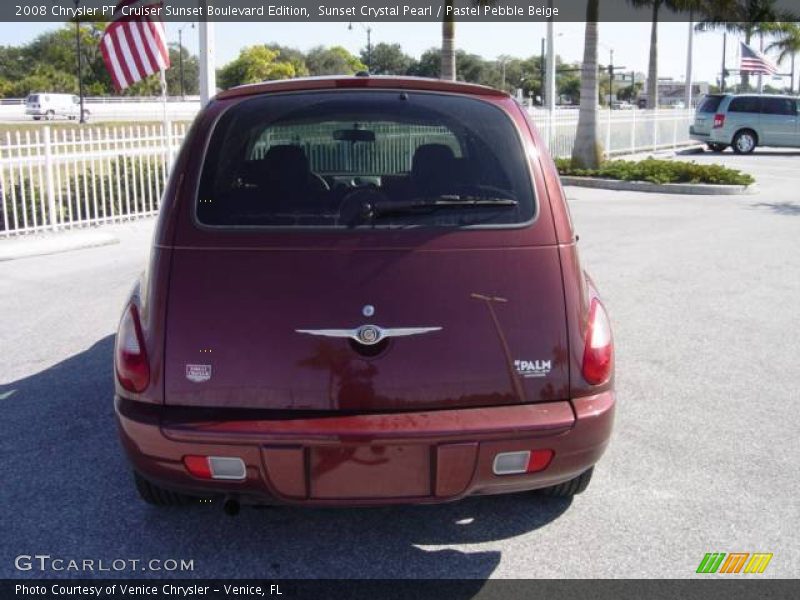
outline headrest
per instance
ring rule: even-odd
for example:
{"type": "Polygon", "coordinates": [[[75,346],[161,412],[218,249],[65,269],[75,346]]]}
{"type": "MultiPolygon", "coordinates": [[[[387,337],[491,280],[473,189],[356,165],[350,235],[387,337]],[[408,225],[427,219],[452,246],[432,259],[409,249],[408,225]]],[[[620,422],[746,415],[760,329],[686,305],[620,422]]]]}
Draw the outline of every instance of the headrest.
{"type": "Polygon", "coordinates": [[[277,178],[283,180],[290,180],[307,178],[310,172],[310,168],[308,159],[302,147],[294,145],[278,145],[270,148],[262,161],[263,167],[266,171],[265,175],[272,179],[277,178]]]}
{"type": "Polygon", "coordinates": [[[455,156],[452,149],[448,146],[443,144],[425,144],[418,147],[414,154],[412,162],[412,173],[430,173],[442,169],[446,170],[451,168],[455,161],[455,156]]]}

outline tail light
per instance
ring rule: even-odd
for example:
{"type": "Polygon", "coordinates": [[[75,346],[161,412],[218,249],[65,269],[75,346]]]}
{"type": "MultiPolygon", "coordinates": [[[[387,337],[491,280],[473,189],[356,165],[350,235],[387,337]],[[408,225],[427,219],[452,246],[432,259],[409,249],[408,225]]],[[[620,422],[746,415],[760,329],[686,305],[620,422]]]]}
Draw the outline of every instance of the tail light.
{"type": "Polygon", "coordinates": [[[723,114],[718,113],[714,115],[713,126],[713,128],[722,128],[724,125],[725,119],[725,115],[723,114]]]}
{"type": "Polygon", "coordinates": [[[235,457],[203,456],[191,455],[183,458],[184,465],[189,473],[194,476],[201,479],[236,480],[242,480],[246,478],[246,467],[244,462],[241,458],[235,457]]]}
{"type": "Polygon", "coordinates": [[[602,304],[595,298],[591,302],[587,329],[586,333],[582,369],[583,375],[587,382],[593,385],[601,384],[609,379],[613,366],[613,343],[609,319],[602,304]]]}
{"type": "Polygon", "coordinates": [[[119,382],[123,388],[129,391],[138,393],[144,391],[149,384],[150,374],[149,366],[137,307],[131,303],[126,310],[121,320],[117,334],[115,362],[116,374],[119,382]]]}

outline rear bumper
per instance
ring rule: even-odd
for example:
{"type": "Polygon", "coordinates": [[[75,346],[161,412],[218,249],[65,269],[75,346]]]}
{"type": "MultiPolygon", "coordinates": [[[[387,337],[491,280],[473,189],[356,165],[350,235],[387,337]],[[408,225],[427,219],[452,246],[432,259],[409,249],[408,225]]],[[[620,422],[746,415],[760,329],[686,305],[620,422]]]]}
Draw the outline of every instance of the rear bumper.
{"type": "Polygon", "coordinates": [[[695,129],[694,126],[690,126],[690,139],[707,143],[711,143],[730,144],[730,136],[726,134],[723,128],[712,129],[710,132],[706,133],[700,132],[695,129]]]}
{"type": "Polygon", "coordinates": [[[202,496],[234,495],[244,504],[368,505],[372,504],[445,502],[472,495],[514,492],[550,486],[572,479],[596,463],[606,448],[612,429],[615,400],[613,391],[567,401],[516,406],[404,413],[277,419],[230,418],[208,421],[208,411],[166,408],[116,398],[115,405],[121,440],[135,471],[162,487],[202,496]],[[246,477],[240,481],[198,479],[188,473],[182,462],[186,455],[241,457],[246,466],[246,477]],[[546,469],[532,474],[494,475],[492,462],[499,452],[550,449],[555,453],[546,469]]]}

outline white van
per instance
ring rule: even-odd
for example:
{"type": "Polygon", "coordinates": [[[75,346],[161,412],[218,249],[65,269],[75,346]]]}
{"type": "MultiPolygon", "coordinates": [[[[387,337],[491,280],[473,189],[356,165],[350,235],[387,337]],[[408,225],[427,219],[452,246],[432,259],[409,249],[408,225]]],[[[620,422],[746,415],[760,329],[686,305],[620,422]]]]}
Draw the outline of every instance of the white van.
{"type": "MultiPolygon", "coordinates": [[[[51,121],[57,117],[62,117],[73,120],[79,118],[80,114],[80,101],[79,97],[71,94],[49,93],[33,93],[28,96],[25,101],[25,111],[26,115],[32,116],[34,120],[46,119],[51,121]]],[[[87,120],[89,116],[89,111],[84,108],[84,120],[87,120]]]]}

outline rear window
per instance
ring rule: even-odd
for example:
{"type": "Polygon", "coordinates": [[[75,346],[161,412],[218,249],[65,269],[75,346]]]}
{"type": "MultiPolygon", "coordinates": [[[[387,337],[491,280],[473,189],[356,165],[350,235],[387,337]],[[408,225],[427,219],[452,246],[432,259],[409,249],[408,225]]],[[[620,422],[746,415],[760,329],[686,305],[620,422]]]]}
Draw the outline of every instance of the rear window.
{"type": "Polygon", "coordinates": [[[723,97],[719,95],[709,95],[704,97],[697,110],[702,113],[714,113],[716,112],[723,97]]]}
{"type": "Polygon", "coordinates": [[[728,112],[735,112],[760,113],[760,101],[759,97],[745,96],[733,98],[728,108],[728,112]]]}
{"type": "Polygon", "coordinates": [[[785,98],[779,98],[766,97],[762,98],[761,109],[763,114],[786,115],[797,116],[797,111],[796,103],[793,99],[785,98]]]}
{"type": "Polygon", "coordinates": [[[196,207],[198,220],[203,225],[231,227],[309,227],[329,229],[505,226],[530,222],[535,211],[532,185],[520,137],[509,116],[501,109],[478,99],[440,94],[373,90],[278,94],[243,101],[227,110],[215,127],[204,164],[196,207]]]}

